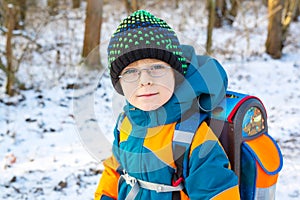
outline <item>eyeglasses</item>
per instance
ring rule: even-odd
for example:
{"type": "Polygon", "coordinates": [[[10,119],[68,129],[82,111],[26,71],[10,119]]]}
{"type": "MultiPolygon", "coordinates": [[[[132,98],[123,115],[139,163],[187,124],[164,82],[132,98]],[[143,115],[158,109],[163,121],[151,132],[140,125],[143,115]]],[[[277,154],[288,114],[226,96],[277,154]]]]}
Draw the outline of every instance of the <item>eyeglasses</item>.
{"type": "Polygon", "coordinates": [[[148,74],[152,77],[160,77],[164,76],[170,68],[172,67],[159,64],[155,64],[147,68],[141,69],[134,68],[130,68],[124,71],[119,77],[120,78],[126,82],[133,82],[137,81],[140,77],[141,73],[143,70],[147,71],[148,74]]]}

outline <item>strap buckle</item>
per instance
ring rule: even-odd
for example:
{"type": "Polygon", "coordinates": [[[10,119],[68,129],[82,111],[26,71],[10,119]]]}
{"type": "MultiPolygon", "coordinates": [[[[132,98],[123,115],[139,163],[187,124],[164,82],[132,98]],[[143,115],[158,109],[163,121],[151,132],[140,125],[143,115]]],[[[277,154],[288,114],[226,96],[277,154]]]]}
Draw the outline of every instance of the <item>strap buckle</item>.
{"type": "Polygon", "coordinates": [[[137,179],[131,176],[124,170],[123,171],[123,175],[121,175],[125,180],[127,184],[128,184],[132,187],[137,183],[137,179]]]}
{"type": "Polygon", "coordinates": [[[172,186],[177,187],[179,185],[181,185],[179,184],[183,181],[183,177],[181,177],[176,180],[177,181],[172,180],[172,186]]]}

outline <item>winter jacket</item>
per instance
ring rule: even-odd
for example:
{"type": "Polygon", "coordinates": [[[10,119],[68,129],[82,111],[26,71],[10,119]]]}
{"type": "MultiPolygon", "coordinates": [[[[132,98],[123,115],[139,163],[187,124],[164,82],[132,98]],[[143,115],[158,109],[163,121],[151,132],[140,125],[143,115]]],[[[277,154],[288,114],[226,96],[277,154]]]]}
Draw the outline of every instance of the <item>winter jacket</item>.
{"type": "MultiPolygon", "coordinates": [[[[124,170],[132,177],[146,182],[168,185],[172,185],[172,180],[176,167],[173,159],[172,144],[175,127],[181,116],[192,108],[196,99],[200,96],[199,104],[202,110],[210,110],[214,108],[224,96],[227,85],[227,77],[225,71],[216,60],[205,56],[196,56],[193,49],[188,46],[183,46],[184,52],[190,63],[184,81],[176,87],[174,94],[170,100],[160,108],[156,110],[147,112],[137,109],[128,103],[124,108],[124,112],[120,116],[114,131],[113,155],[104,162],[105,169],[103,173],[95,195],[95,200],[118,199],[122,200],[126,198],[132,187],[124,181],[119,181],[120,177],[124,170]]],[[[189,152],[188,175],[182,182],[186,192],[180,191],[181,199],[239,199],[238,182],[237,176],[230,169],[230,165],[227,157],[217,138],[205,122],[202,122],[194,136],[189,152]]],[[[172,199],[172,192],[158,192],[151,190],[140,188],[135,199],[168,200],[172,199]]]]}

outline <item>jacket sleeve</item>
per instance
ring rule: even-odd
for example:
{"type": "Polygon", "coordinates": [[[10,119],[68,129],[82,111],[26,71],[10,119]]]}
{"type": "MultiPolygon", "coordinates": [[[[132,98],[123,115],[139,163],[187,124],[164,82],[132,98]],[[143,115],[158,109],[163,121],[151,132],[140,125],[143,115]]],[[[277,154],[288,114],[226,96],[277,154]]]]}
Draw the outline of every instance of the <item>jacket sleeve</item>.
{"type": "Polygon", "coordinates": [[[99,183],[97,189],[95,193],[94,200],[112,200],[117,199],[117,191],[119,176],[120,176],[118,172],[116,171],[119,165],[117,161],[114,156],[111,156],[111,157],[105,160],[104,163],[103,162],[105,168],[103,172],[99,183]]]}
{"type": "Polygon", "coordinates": [[[228,159],[221,145],[218,141],[218,139],[212,131],[204,121],[200,126],[194,137],[193,141],[191,145],[189,163],[189,173],[185,181],[185,187],[188,195],[190,199],[214,199],[212,200],[227,199],[235,200],[240,199],[238,185],[238,179],[234,172],[230,168],[230,164],[228,159]]]}

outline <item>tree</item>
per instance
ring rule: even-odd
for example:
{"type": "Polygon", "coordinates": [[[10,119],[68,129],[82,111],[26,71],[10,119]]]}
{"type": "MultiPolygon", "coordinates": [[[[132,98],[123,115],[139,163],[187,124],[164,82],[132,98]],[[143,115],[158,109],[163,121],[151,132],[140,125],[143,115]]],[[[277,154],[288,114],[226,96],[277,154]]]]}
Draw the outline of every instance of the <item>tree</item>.
{"type": "Polygon", "coordinates": [[[180,0],[175,0],[175,5],[176,9],[180,7],[179,6],[180,0]]]}
{"type": "Polygon", "coordinates": [[[240,0],[230,0],[231,6],[231,7],[228,14],[227,15],[227,19],[229,20],[230,24],[232,24],[238,13],[239,6],[240,2],[240,0]]]}
{"type": "MultiPolygon", "coordinates": [[[[223,22],[227,22],[227,24],[232,25],[238,13],[239,6],[240,2],[239,0],[230,0],[229,2],[225,0],[215,0],[215,17],[214,27],[218,27],[216,28],[223,27],[221,26],[225,23],[223,22]]],[[[210,0],[207,0],[207,5],[209,5],[210,0]]]]}
{"type": "Polygon", "coordinates": [[[225,20],[226,14],[226,1],[224,0],[216,0],[215,16],[215,20],[214,27],[218,27],[216,28],[222,27],[223,21],[225,20]]]}
{"type": "Polygon", "coordinates": [[[266,45],[266,52],[272,56],[273,58],[277,59],[281,58],[282,54],[282,50],[284,46],[284,42],[286,41],[286,38],[289,26],[295,14],[298,0],[288,0],[284,2],[281,0],[269,0],[268,3],[269,22],[268,27],[268,33],[266,42],[265,47],[266,45]]]}
{"type": "Polygon", "coordinates": [[[139,7],[138,0],[124,0],[125,8],[126,6],[127,13],[131,13],[139,9],[139,7]]]}
{"type": "Polygon", "coordinates": [[[268,0],[262,0],[262,4],[267,7],[268,5],[268,0]]]}
{"type": "MultiPolygon", "coordinates": [[[[20,13],[20,22],[23,23],[24,23],[26,17],[27,5],[27,0],[19,0],[18,3],[19,1],[20,13]]],[[[22,23],[21,25],[23,25],[22,23]]]]}
{"type": "Polygon", "coordinates": [[[85,24],[84,43],[83,48],[82,57],[87,58],[88,56],[87,64],[93,68],[99,66],[101,62],[100,61],[100,55],[99,48],[101,32],[102,17],[103,7],[103,0],[88,0],[87,3],[86,15],[85,24]],[[92,52],[93,51],[92,55],[88,55],[92,52]]]}
{"type": "Polygon", "coordinates": [[[72,0],[72,5],[74,9],[77,8],[79,8],[81,3],[81,0],[72,0]]]}
{"type": "Polygon", "coordinates": [[[6,55],[7,65],[5,70],[7,78],[6,89],[6,93],[11,96],[15,95],[14,94],[13,85],[14,87],[15,76],[15,72],[13,64],[13,55],[12,46],[11,42],[13,34],[13,31],[15,27],[15,20],[16,10],[13,5],[14,4],[8,4],[7,15],[7,19],[8,19],[7,23],[8,28],[6,46],[6,55]]]}
{"type": "Polygon", "coordinates": [[[58,5],[58,0],[47,0],[47,5],[49,9],[49,14],[52,15],[56,15],[58,11],[57,9],[58,5]]]}
{"type": "Polygon", "coordinates": [[[300,0],[298,0],[297,2],[298,6],[297,4],[296,9],[293,21],[298,21],[298,17],[300,16],[300,0]]]}
{"type": "Polygon", "coordinates": [[[283,41],[286,41],[287,34],[290,24],[293,20],[296,13],[297,8],[298,6],[299,0],[288,0],[286,1],[285,1],[283,13],[283,22],[282,20],[283,28],[283,41]]]}
{"type": "Polygon", "coordinates": [[[215,22],[215,15],[216,1],[214,0],[209,0],[208,3],[208,11],[209,9],[208,15],[208,19],[207,32],[206,49],[207,54],[211,54],[212,52],[211,48],[212,46],[212,39],[213,29],[215,22]]]}
{"type": "Polygon", "coordinates": [[[2,25],[7,28],[8,26],[8,21],[11,20],[7,18],[8,6],[10,4],[12,4],[14,7],[14,12],[16,12],[14,16],[15,18],[14,23],[15,21],[14,29],[23,29],[24,27],[24,22],[26,17],[27,5],[27,0],[0,0],[0,25],[2,25]]]}

